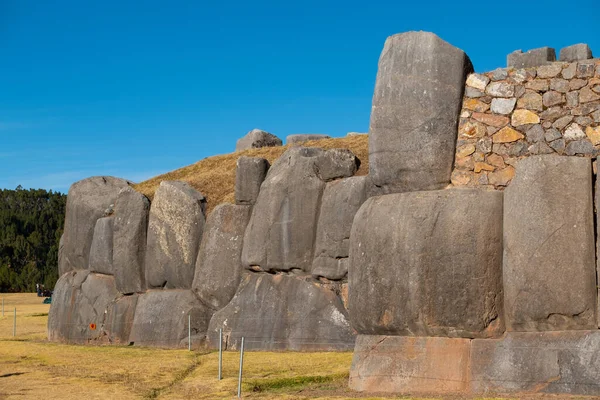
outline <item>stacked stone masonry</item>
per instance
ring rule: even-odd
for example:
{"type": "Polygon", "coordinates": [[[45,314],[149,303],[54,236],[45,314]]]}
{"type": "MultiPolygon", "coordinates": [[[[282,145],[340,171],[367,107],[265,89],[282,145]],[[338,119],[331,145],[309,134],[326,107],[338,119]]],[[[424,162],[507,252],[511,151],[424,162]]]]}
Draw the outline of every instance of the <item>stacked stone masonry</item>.
{"type": "Polygon", "coordinates": [[[576,62],[553,62],[541,66],[521,69],[505,68],[482,74],[472,74],[467,77],[459,127],[452,180],[454,186],[485,186],[502,189],[514,178],[516,161],[528,156],[542,154],[594,157],[600,152],[600,59],[590,59],[576,62]]]}

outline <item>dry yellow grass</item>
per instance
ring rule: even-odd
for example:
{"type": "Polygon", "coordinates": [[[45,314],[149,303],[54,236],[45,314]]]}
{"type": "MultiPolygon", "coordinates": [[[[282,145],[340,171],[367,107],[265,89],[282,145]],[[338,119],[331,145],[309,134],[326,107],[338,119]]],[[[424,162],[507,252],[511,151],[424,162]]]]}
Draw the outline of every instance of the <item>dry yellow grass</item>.
{"type": "Polygon", "coordinates": [[[22,340],[25,339],[33,339],[38,340],[45,339],[47,334],[47,317],[50,306],[49,304],[43,304],[44,297],[39,297],[34,293],[12,293],[8,294],[0,294],[0,305],[4,299],[4,316],[3,318],[0,310],[0,340],[5,339],[12,338],[13,332],[14,309],[16,308],[17,312],[17,337],[22,340]]]}
{"type": "MultiPolygon", "coordinates": [[[[201,160],[196,163],[150,179],[135,185],[136,189],[151,199],[162,180],[178,180],[188,182],[205,196],[208,202],[208,211],[212,210],[217,204],[234,202],[234,192],[236,165],[237,160],[240,156],[261,157],[267,159],[272,164],[289,146],[282,146],[254,149],[210,157],[201,160]]],[[[343,148],[351,150],[361,161],[361,165],[357,175],[364,175],[368,174],[368,135],[358,135],[349,137],[306,142],[301,145],[307,147],[318,147],[326,149],[337,148],[343,148]]]]}

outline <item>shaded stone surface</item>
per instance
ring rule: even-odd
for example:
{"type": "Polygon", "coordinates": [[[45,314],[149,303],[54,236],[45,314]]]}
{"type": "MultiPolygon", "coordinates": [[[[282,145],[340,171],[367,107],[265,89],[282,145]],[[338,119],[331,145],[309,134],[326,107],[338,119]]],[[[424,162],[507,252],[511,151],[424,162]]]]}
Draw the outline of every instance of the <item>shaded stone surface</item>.
{"type": "Polygon", "coordinates": [[[590,59],[592,58],[592,54],[591,50],[587,44],[581,43],[565,47],[560,50],[559,59],[561,61],[565,61],[570,62],[574,61],[590,59]]]}
{"type": "Polygon", "coordinates": [[[349,295],[349,307],[353,327],[361,334],[467,337],[488,337],[501,334],[504,328],[502,318],[502,192],[475,189],[446,189],[448,190],[395,194],[372,198],[366,201],[355,216],[350,240],[349,295]]]}
{"type": "Polygon", "coordinates": [[[368,180],[366,176],[348,178],[328,183],[323,194],[320,216],[318,222],[315,249],[315,256],[312,266],[312,276],[317,277],[323,277],[333,280],[343,279],[347,274],[350,236],[353,220],[356,213],[366,199],[368,180]]]}
{"type": "Polygon", "coordinates": [[[315,169],[318,177],[326,182],[341,178],[350,177],[354,175],[360,165],[360,161],[349,149],[330,149],[317,156],[317,160],[315,162],[315,169]]]}
{"type": "Polygon", "coordinates": [[[113,273],[113,264],[112,260],[113,254],[113,227],[114,217],[104,217],[97,220],[94,231],[89,258],[89,271],[112,275],[113,273]]]}
{"type": "Polygon", "coordinates": [[[63,274],[55,286],[53,298],[48,317],[48,336],[49,340],[73,343],[84,343],[101,340],[105,335],[104,327],[107,310],[118,295],[112,276],[91,273],[87,271],[77,270],[63,274]]]}
{"type": "Polygon", "coordinates": [[[449,184],[455,149],[457,127],[466,77],[473,69],[470,60],[463,51],[443,41],[431,32],[408,32],[388,37],[380,57],[372,108],[369,133],[369,150],[370,174],[375,185],[392,187],[392,191],[407,191],[439,189],[449,184]]]}
{"type": "Polygon", "coordinates": [[[211,346],[218,347],[219,328],[223,329],[224,341],[228,349],[238,349],[241,342],[241,336],[245,337],[245,350],[349,350],[353,348],[355,336],[350,326],[347,313],[340,298],[333,292],[318,285],[293,276],[248,273],[244,278],[234,298],[225,308],[215,313],[210,322],[208,336],[211,346]]]}
{"type": "Polygon", "coordinates": [[[550,63],[556,61],[555,49],[548,47],[543,47],[541,48],[533,49],[523,53],[522,50],[517,50],[511,53],[507,57],[507,67],[522,68],[526,68],[549,64],[550,63]]]}
{"type": "Polygon", "coordinates": [[[128,344],[138,298],[137,294],[125,296],[120,297],[108,307],[104,328],[107,336],[105,340],[112,344],[128,344]]]}
{"type": "Polygon", "coordinates": [[[129,182],[123,179],[107,176],[95,176],[76,182],[70,187],[67,199],[66,212],[62,250],[59,266],[59,276],[74,269],[84,269],[88,267],[90,250],[94,231],[97,220],[105,215],[105,211],[114,203],[121,188],[129,186],[129,182]]]}
{"type": "Polygon", "coordinates": [[[235,190],[235,203],[241,205],[254,205],[260,191],[260,187],[265,178],[270,167],[270,163],[265,159],[257,157],[249,157],[243,156],[237,159],[235,190]]]}
{"type": "Polygon", "coordinates": [[[150,210],[147,240],[145,278],[148,288],[191,288],[198,249],[205,222],[205,214],[206,201],[203,195],[198,192],[185,182],[173,181],[162,181],[156,192],[150,210]]]}
{"type": "Polygon", "coordinates": [[[246,268],[269,271],[300,269],[309,272],[311,267],[313,258],[313,248],[320,203],[325,184],[315,173],[315,162],[326,151],[316,148],[291,147],[271,167],[263,183],[248,226],[245,233],[241,264],[246,268]]]}
{"type": "Polygon", "coordinates": [[[137,192],[131,188],[125,188],[120,191],[115,205],[114,228],[113,260],[116,288],[123,294],[145,291],[145,259],[150,201],[142,194],[137,192]]]}
{"type": "Polygon", "coordinates": [[[254,148],[270,147],[277,146],[281,146],[282,142],[280,138],[268,132],[258,129],[254,129],[249,132],[243,137],[238,140],[236,144],[236,151],[246,150],[254,148]]]}
{"type": "Polygon", "coordinates": [[[466,392],[469,388],[470,340],[465,339],[430,337],[410,337],[367,335],[359,335],[357,339],[350,373],[349,386],[352,390],[375,392],[402,393],[435,393],[442,394],[466,392]]]}
{"type": "Polygon", "coordinates": [[[241,256],[244,233],[250,217],[251,206],[227,204],[221,204],[214,209],[208,218],[202,239],[196,263],[195,276],[192,288],[203,303],[216,310],[223,308],[233,297],[239,285],[242,273],[241,256]]]}
{"type": "Polygon", "coordinates": [[[191,315],[191,331],[193,336],[203,336],[206,331],[212,312],[195,297],[191,290],[175,289],[177,290],[151,290],[139,296],[130,335],[129,342],[137,345],[163,347],[180,347],[187,346],[188,330],[188,315],[191,315]]]}
{"type": "Polygon", "coordinates": [[[596,283],[595,266],[591,160],[586,158],[543,155],[523,159],[517,164],[515,177],[505,192],[504,235],[504,270],[505,312],[507,331],[535,331],[585,329],[596,327],[596,283]]]}
{"type": "Polygon", "coordinates": [[[331,136],[324,134],[294,134],[292,135],[288,135],[286,139],[286,144],[291,144],[293,145],[302,143],[307,141],[316,140],[327,139],[331,138],[331,136]]]}
{"type": "Polygon", "coordinates": [[[600,385],[598,381],[600,374],[600,330],[592,331],[567,331],[536,333],[510,332],[503,339],[473,340],[471,354],[471,390],[476,393],[555,393],[600,396],[600,385]]]}

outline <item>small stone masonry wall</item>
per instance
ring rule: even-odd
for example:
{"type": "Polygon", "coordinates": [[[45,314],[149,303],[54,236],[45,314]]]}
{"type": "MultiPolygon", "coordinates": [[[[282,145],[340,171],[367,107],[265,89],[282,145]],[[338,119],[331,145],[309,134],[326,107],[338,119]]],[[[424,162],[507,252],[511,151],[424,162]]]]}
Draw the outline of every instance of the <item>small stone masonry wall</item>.
{"type": "Polygon", "coordinates": [[[482,74],[470,74],[467,79],[460,120],[452,182],[453,186],[487,186],[501,189],[511,181],[515,174],[514,163],[520,159],[531,155],[555,153],[572,156],[596,156],[600,151],[600,58],[570,63],[556,62],[534,68],[521,69],[505,68],[482,74]]]}

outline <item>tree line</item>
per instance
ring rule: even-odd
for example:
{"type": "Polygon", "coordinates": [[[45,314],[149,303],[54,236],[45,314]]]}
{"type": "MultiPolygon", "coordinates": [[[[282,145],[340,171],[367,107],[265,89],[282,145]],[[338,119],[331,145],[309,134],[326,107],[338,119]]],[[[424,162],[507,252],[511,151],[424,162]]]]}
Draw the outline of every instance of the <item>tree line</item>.
{"type": "Polygon", "coordinates": [[[43,189],[32,189],[26,190],[19,186],[14,190],[0,189],[0,292],[35,292],[36,283],[42,284],[47,288],[53,288],[58,278],[58,260],[59,242],[63,231],[66,202],[66,195],[59,192],[47,191],[43,189]]]}

